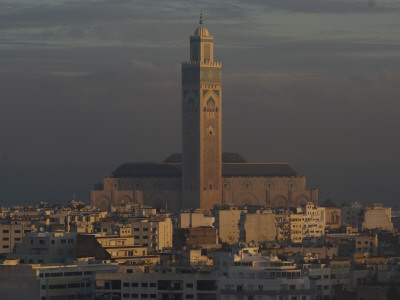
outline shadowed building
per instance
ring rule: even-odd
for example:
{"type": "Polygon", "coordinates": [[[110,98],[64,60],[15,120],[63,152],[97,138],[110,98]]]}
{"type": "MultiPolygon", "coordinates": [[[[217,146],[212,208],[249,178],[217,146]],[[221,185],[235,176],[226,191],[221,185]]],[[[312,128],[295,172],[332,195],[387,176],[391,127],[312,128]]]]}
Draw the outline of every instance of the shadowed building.
{"type": "Polygon", "coordinates": [[[203,18],[201,17],[199,26],[190,38],[190,61],[182,64],[182,153],[173,154],[162,163],[125,163],[115,170],[110,177],[105,178],[103,184],[97,185],[91,193],[91,205],[104,209],[110,206],[132,203],[142,203],[177,212],[182,208],[194,208],[211,209],[215,205],[253,205],[275,207],[293,207],[310,202],[318,203],[318,191],[314,189],[306,189],[305,177],[301,177],[286,163],[250,163],[237,153],[222,153],[221,148],[222,88],[222,64],[213,60],[213,37],[203,25],[203,18]]]}

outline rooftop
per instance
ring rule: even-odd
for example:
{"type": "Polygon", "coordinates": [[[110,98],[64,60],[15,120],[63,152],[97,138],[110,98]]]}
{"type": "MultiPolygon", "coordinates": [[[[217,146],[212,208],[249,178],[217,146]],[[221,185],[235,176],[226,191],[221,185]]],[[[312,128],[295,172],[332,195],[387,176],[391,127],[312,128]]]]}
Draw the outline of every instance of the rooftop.
{"type": "MultiPolygon", "coordinates": [[[[253,162],[247,162],[240,154],[224,152],[222,155],[222,177],[292,177],[297,176],[297,172],[286,162],[279,163],[253,162]]],[[[111,173],[115,178],[127,177],[181,177],[182,175],[181,165],[182,157],[181,153],[174,153],[167,158],[164,162],[158,163],[154,162],[142,163],[132,162],[124,163],[111,173]]]]}

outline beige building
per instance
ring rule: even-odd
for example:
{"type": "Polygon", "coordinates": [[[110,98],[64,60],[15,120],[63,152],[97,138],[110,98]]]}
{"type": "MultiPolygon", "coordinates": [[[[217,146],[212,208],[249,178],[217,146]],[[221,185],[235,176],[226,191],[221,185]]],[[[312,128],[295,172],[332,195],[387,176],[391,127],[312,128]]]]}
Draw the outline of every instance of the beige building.
{"type": "Polygon", "coordinates": [[[173,226],[171,218],[167,217],[162,218],[138,219],[130,222],[133,230],[132,234],[134,237],[136,245],[141,245],[146,247],[150,250],[159,251],[165,248],[172,248],[173,226]]]}
{"type": "Polygon", "coordinates": [[[241,241],[244,241],[245,243],[256,242],[263,242],[272,241],[276,240],[277,232],[276,220],[275,213],[271,210],[265,210],[261,211],[259,210],[255,213],[244,213],[241,223],[241,229],[242,236],[241,241]]]}
{"type": "Polygon", "coordinates": [[[306,205],[302,205],[297,208],[297,213],[290,215],[290,238],[293,243],[302,243],[304,238],[314,238],[319,237],[325,234],[325,228],[326,224],[325,215],[325,207],[316,207],[313,203],[309,203],[306,205]]]}
{"type": "Polygon", "coordinates": [[[385,207],[381,204],[374,204],[374,205],[365,209],[364,216],[364,220],[362,223],[362,230],[368,229],[372,229],[389,230],[389,231],[393,230],[393,224],[391,221],[391,207],[385,207]]]}
{"type": "Polygon", "coordinates": [[[375,235],[371,236],[359,236],[355,237],[354,242],[355,240],[355,252],[358,253],[363,253],[363,254],[367,253],[374,256],[378,255],[378,237],[376,233],[375,235]]]}
{"type": "Polygon", "coordinates": [[[213,227],[214,225],[215,219],[214,217],[207,214],[208,213],[203,213],[199,211],[194,211],[196,212],[181,212],[180,215],[181,228],[192,228],[205,226],[206,227],[213,227]]]}
{"type": "Polygon", "coordinates": [[[15,248],[15,245],[20,243],[22,242],[22,238],[28,233],[32,231],[32,230],[31,226],[24,225],[20,224],[0,224],[0,254],[11,253],[12,253],[15,248]]]}
{"type": "Polygon", "coordinates": [[[190,61],[182,64],[182,153],[173,154],[162,163],[125,163],[115,170],[111,177],[107,177],[91,191],[91,204],[103,210],[115,205],[138,203],[177,212],[182,208],[201,208],[210,209],[217,205],[251,205],[273,207],[293,207],[310,202],[318,203],[318,190],[306,188],[306,178],[300,176],[286,163],[253,163],[247,161],[237,153],[221,153],[222,90],[221,85],[222,79],[221,62],[214,62],[213,37],[203,25],[203,21],[201,17],[200,25],[190,38],[190,61]]]}
{"type": "Polygon", "coordinates": [[[239,243],[240,233],[239,223],[240,221],[242,212],[246,212],[232,207],[228,210],[218,210],[216,217],[216,224],[218,231],[219,237],[222,243],[226,242],[230,244],[239,243]]]}

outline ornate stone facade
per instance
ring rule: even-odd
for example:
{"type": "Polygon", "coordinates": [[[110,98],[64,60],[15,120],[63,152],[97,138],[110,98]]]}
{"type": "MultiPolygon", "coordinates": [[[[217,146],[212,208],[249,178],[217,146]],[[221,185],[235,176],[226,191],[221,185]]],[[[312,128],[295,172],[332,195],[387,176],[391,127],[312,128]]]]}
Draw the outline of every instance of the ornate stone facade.
{"type": "Polygon", "coordinates": [[[222,204],[221,173],[222,160],[221,155],[221,101],[222,93],[221,86],[222,80],[221,63],[213,61],[213,37],[203,25],[203,20],[201,16],[200,26],[190,38],[190,62],[182,63],[182,191],[182,208],[198,207],[210,210],[215,204],[222,204]]]}

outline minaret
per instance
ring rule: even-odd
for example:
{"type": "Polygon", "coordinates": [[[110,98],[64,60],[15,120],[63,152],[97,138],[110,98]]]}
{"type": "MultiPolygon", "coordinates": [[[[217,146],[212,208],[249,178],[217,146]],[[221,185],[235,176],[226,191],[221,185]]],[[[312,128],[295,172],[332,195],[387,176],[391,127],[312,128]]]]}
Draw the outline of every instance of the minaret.
{"type": "Polygon", "coordinates": [[[190,37],[190,61],[182,64],[182,169],[182,208],[197,208],[210,209],[216,204],[222,204],[222,187],[221,128],[221,85],[222,81],[221,62],[213,62],[213,37],[203,25],[203,17],[201,13],[200,18],[200,26],[195,30],[194,35],[190,37]]]}

